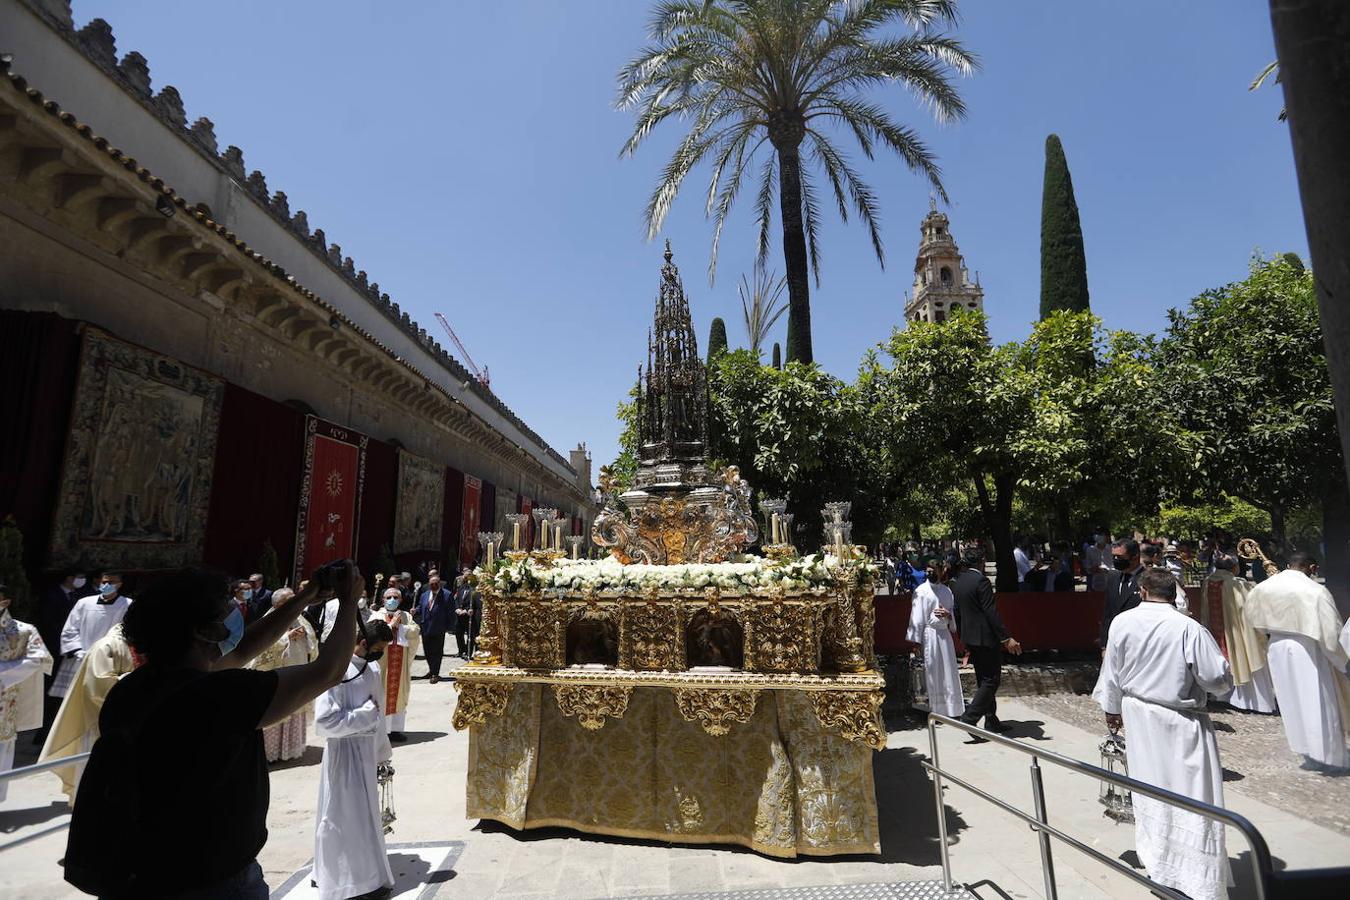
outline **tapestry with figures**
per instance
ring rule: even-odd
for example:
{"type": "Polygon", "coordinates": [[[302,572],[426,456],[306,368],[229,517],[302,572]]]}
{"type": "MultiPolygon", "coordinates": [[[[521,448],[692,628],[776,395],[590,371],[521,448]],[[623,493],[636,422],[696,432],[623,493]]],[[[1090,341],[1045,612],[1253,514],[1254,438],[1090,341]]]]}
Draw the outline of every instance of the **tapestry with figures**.
{"type": "Polygon", "coordinates": [[[97,328],[85,326],[67,450],[51,535],[51,565],[56,568],[98,567],[153,571],[201,562],[225,382],[170,358],[116,339],[97,328]]]}
{"type": "Polygon", "coordinates": [[[445,466],[400,449],[398,454],[399,469],[393,550],[395,554],[426,550],[440,551],[441,542],[445,481],[445,466]]]}
{"type": "Polygon", "coordinates": [[[366,452],[369,440],[368,436],[309,415],[306,420],[305,447],[295,553],[297,583],[319,566],[335,559],[356,557],[360,502],[364,486],[366,452]]]}

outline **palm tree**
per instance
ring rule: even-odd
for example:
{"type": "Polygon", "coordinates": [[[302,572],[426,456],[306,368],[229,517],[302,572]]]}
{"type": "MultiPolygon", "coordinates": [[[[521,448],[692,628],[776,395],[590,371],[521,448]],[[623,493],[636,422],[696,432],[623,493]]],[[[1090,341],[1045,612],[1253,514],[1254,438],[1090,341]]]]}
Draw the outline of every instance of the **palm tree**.
{"type": "Polygon", "coordinates": [[[657,5],[650,29],[651,44],[619,71],[618,108],[637,110],[635,126],[620,155],[631,155],[656,126],[673,116],[691,121],[689,129],[664,170],[644,212],[650,238],[657,235],[686,176],[704,160],[712,164],[705,211],[715,221],[709,275],[714,277],[721,230],[750,169],[758,183],[755,200],[759,260],[768,260],[773,200],[778,194],[789,301],[787,359],[812,362],[808,271],[814,270],[819,285],[819,194],[809,175],[822,170],[843,221],[852,207],[867,226],[877,259],[884,266],[876,196],[835,143],[836,132],[852,136],[869,160],[878,145],[895,153],[912,170],[927,178],[937,193],[947,200],[934,156],[913,129],[896,124],[884,109],[861,96],[865,89],[895,81],[908,87],[939,121],[963,118],[966,106],[950,81],[950,73],[969,74],[978,62],[958,41],[931,29],[957,23],[957,0],[668,0],[657,5]],[[755,158],[767,142],[772,150],[762,162],[755,158]]]}
{"type": "MultiPolygon", "coordinates": [[[[1278,61],[1273,61],[1267,65],[1249,85],[1249,91],[1255,91],[1261,88],[1266,80],[1273,77],[1273,81],[1277,84],[1281,82],[1278,61]]],[[[1287,121],[1287,108],[1283,107],[1277,117],[1278,121],[1287,121]]]]}
{"type": "Polygon", "coordinates": [[[756,262],[753,273],[753,281],[744,273],[738,286],[751,353],[759,359],[762,344],[766,341],[770,330],[788,309],[787,305],[781,297],[786,286],[786,277],[775,278],[776,273],[767,272],[761,262],[756,262]]]}

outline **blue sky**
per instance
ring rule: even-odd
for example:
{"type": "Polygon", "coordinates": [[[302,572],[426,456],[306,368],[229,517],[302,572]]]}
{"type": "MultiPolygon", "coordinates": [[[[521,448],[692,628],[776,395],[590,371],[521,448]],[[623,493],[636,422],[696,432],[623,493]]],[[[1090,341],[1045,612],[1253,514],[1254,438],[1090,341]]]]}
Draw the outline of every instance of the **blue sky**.
{"type": "MultiPolygon", "coordinates": [[[[222,145],[237,144],[256,168],[429,330],[438,310],[449,318],[504,400],[560,451],[586,440],[600,465],[616,451],[615,405],[633,381],[658,285],[661,245],[646,242],[640,211],[680,130],[667,124],[633,160],[616,157],[632,119],[611,106],[616,69],[644,42],[649,4],[640,0],[406,3],[239,0],[229,5],[142,0],[74,0],[76,26],[101,16],[113,24],[119,55],[137,48],[148,58],[154,84],[178,86],[190,117],[211,117],[222,145]]],[[[1053,130],[1063,139],[1082,216],[1093,308],[1109,327],[1159,331],[1166,311],[1208,287],[1243,278],[1252,250],[1307,252],[1287,131],[1277,120],[1279,88],[1248,93],[1248,82],[1275,54],[1264,0],[1153,0],[1126,4],[1104,0],[965,0],[958,35],[982,58],[983,70],[960,84],[970,109],[966,121],[940,127],[899,87],[872,94],[899,120],[917,127],[939,156],[950,195],[952,230],[972,271],[979,271],[995,341],[1020,339],[1036,316],[1039,293],[1039,223],[1044,137],[1053,130]]],[[[929,187],[892,158],[858,164],[880,197],[888,266],[878,267],[863,229],[831,218],[822,233],[822,285],[813,292],[815,353],[824,368],[850,379],[863,353],[899,324],[929,187]]],[[[686,283],[702,347],[712,316],[725,317],[732,347],[745,341],[736,284],[753,262],[754,230],[747,206],[732,220],[723,239],[716,286],[706,277],[711,231],[700,200],[705,177],[690,181],[665,226],[686,283]]]]}

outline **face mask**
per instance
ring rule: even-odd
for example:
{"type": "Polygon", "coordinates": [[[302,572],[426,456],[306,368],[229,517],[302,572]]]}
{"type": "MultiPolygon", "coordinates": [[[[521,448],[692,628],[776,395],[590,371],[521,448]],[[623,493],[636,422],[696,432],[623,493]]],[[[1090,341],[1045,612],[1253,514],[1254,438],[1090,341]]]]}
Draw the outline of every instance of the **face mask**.
{"type": "Polygon", "coordinates": [[[399,599],[395,598],[389,598],[385,600],[385,609],[392,612],[398,610],[400,603],[399,599]]]}
{"type": "Polygon", "coordinates": [[[72,584],[74,588],[79,589],[84,587],[87,583],[87,579],[83,577],[78,577],[73,579],[72,584]]]}
{"type": "Polygon", "coordinates": [[[1131,558],[1126,557],[1113,557],[1113,564],[1116,570],[1122,572],[1130,570],[1133,566],[1131,558]]]}
{"type": "Polygon", "coordinates": [[[366,652],[363,658],[367,663],[375,662],[382,658],[384,651],[382,650],[366,652]]]}
{"type": "Polygon", "coordinates": [[[236,648],[240,641],[244,630],[244,619],[242,613],[236,605],[221,623],[227,628],[228,634],[225,639],[216,642],[222,657],[226,656],[236,648]]]}
{"type": "Polygon", "coordinates": [[[243,596],[245,600],[249,600],[253,598],[255,592],[251,589],[245,589],[243,592],[243,596]]]}
{"type": "Polygon", "coordinates": [[[118,585],[111,583],[101,583],[99,587],[99,593],[103,596],[107,597],[116,594],[118,590],[118,585]]]}

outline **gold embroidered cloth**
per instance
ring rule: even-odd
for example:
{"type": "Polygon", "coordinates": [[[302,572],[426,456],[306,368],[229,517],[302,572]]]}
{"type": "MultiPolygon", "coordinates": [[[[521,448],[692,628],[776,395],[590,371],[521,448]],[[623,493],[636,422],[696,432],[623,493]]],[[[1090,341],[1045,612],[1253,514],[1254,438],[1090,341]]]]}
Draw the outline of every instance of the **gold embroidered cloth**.
{"type": "Polygon", "coordinates": [[[609,717],[598,731],[586,728],[560,710],[552,687],[535,683],[516,683],[503,713],[471,727],[467,793],[467,816],[499,821],[518,829],[559,825],[592,833],[684,843],[736,843],[773,857],[879,853],[879,842],[871,748],[822,727],[804,691],[762,690],[748,722],[733,721],[727,734],[710,735],[701,724],[684,720],[669,688],[634,686],[622,718],[609,717]]]}

